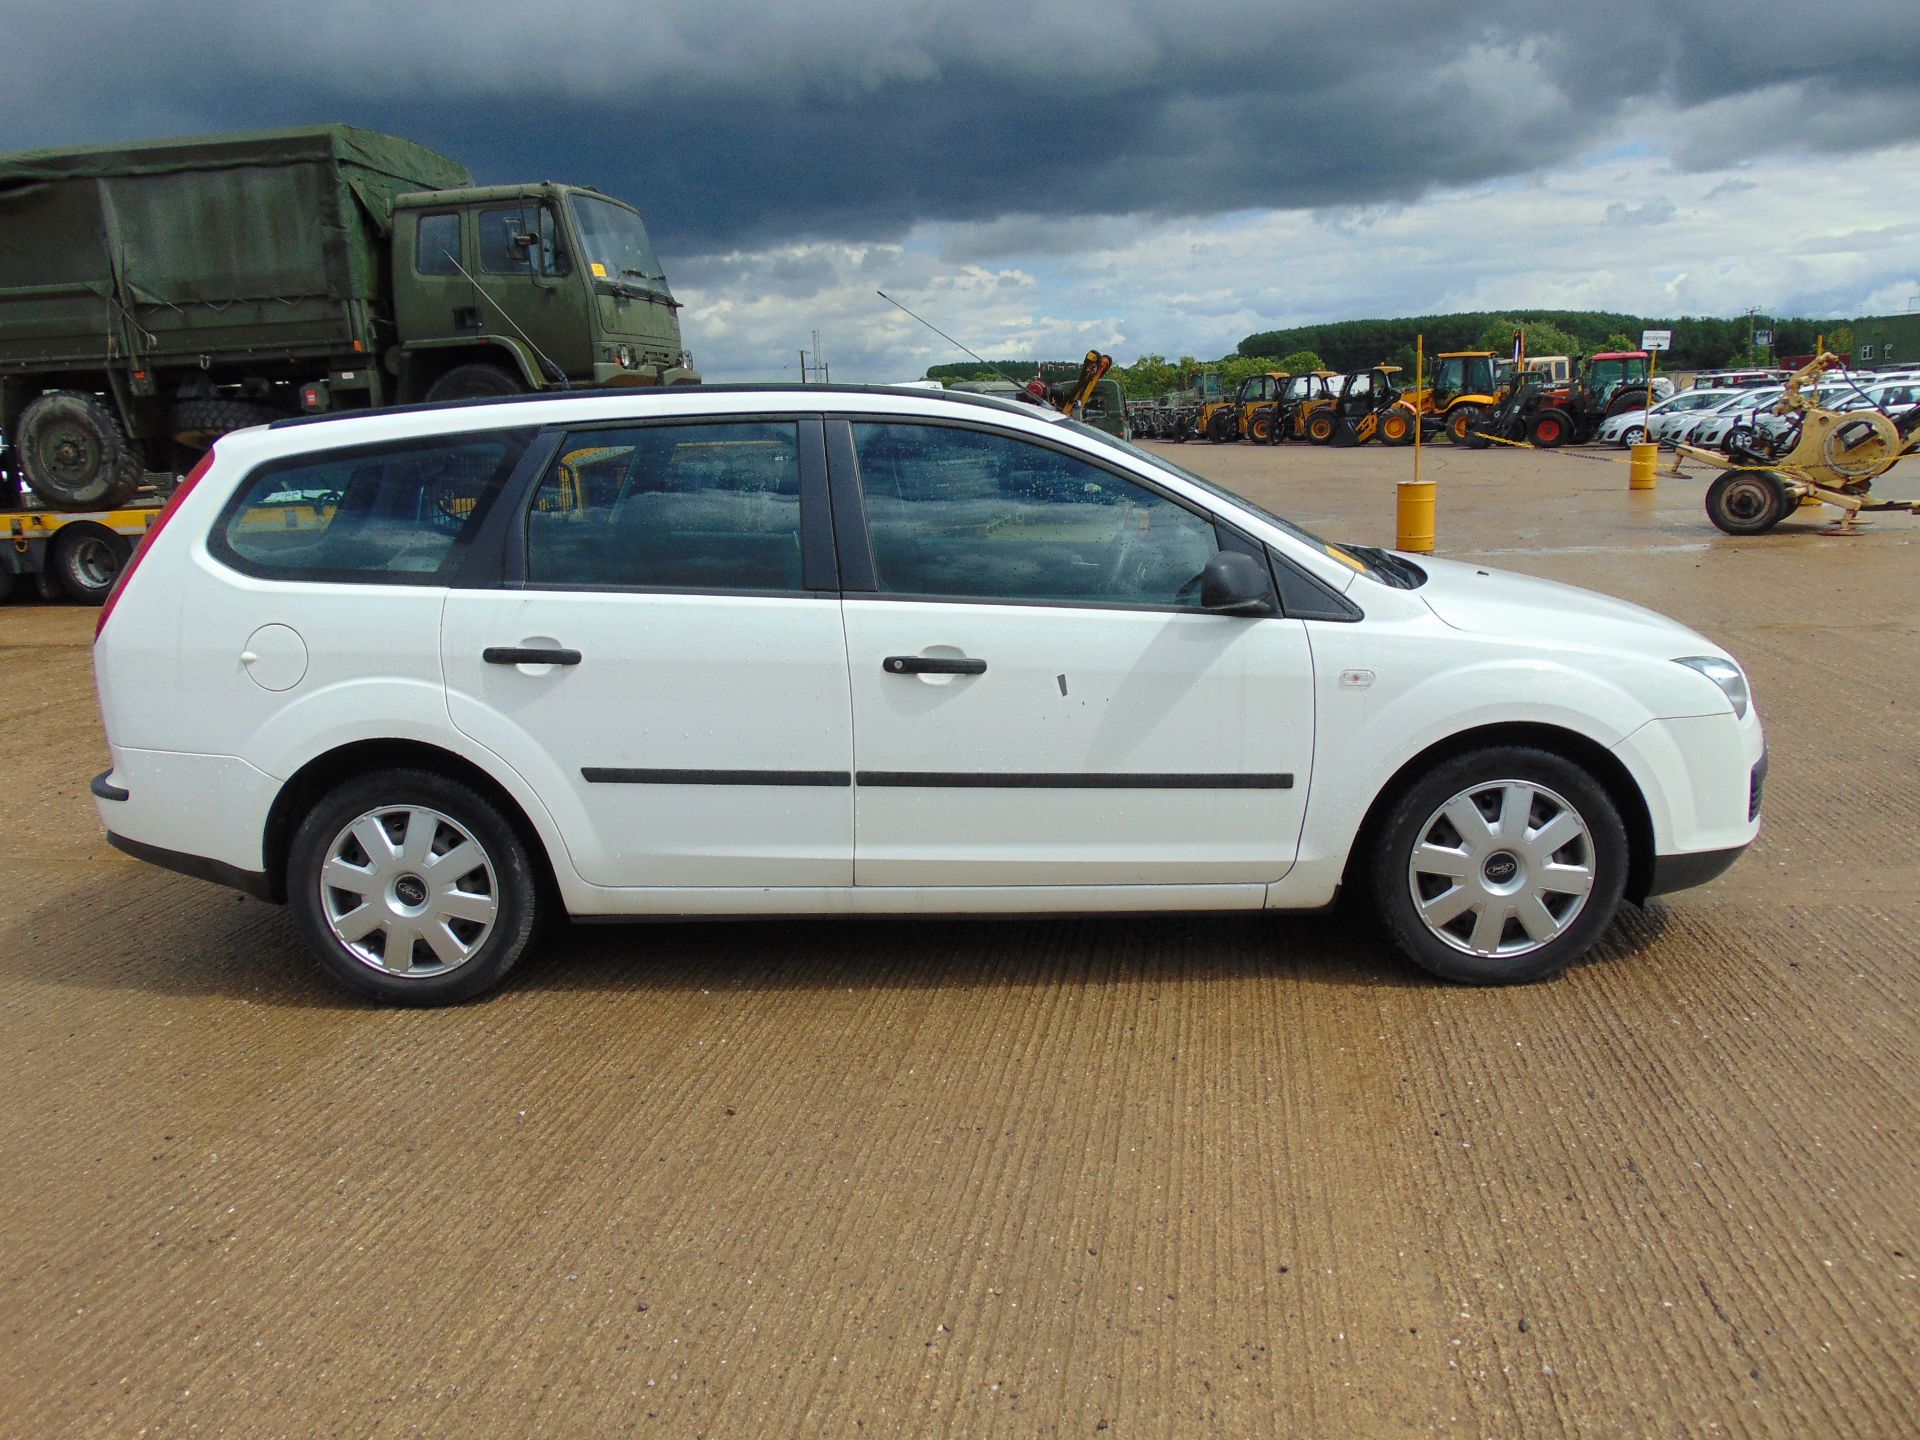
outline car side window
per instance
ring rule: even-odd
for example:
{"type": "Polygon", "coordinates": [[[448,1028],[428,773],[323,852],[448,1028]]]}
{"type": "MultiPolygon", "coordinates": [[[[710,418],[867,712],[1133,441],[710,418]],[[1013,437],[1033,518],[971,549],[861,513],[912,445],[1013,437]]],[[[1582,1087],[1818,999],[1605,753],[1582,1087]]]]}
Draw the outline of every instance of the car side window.
{"type": "Polygon", "coordinates": [[[525,525],[528,586],[665,590],[798,592],[803,591],[798,436],[795,422],[744,422],[677,424],[579,432],[568,436],[533,496],[525,525]]]}
{"type": "Polygon", "coordinates": [[[1217,548],[1213,522],[1156,493],[1076,457],[1015,437],[962,428],[900,423],[855,423],[853,431],[878,586],[883,592],[938,598],[1198,608],[1200,573],[1217,548]]]}
{"type": "Polygon", "coordinates": [[[420,215],[416,235],[415,269],[418,274],[430,276],[451,276],[457,274],[461,248],[460,216],[456,213],[420,215]]]}
{"type": "Polygon", "coordinates": [[[400,584],[445,584],[526,447],[530,431],[421,439],[331,452],[263,465],[243,482],[209,536],[209,549],[228,566],[262,578],[400,584]]]}

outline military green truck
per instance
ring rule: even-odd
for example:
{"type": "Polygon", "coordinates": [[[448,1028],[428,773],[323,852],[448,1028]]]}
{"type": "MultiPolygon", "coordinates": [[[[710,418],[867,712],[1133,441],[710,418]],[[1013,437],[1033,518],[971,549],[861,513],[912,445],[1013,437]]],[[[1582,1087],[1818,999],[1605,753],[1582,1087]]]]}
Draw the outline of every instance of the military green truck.
{"type": "MultiPolygon", "coordinates": [[[[39,506],[61,512],[114,510],[130,500],[147,472],[176,473],[223,432],[294,414],[594,385],[696,383],[672,296],[640,215],[631,207],[589,188],[547,182],[477,188],[461,163],[406,140],[342,125],[0,155],[0,447],[0,507],[19,508],[21,480],[39,506]]],[[[39,567],[0,555],[0,567],[18,572],[39,567]]]]}

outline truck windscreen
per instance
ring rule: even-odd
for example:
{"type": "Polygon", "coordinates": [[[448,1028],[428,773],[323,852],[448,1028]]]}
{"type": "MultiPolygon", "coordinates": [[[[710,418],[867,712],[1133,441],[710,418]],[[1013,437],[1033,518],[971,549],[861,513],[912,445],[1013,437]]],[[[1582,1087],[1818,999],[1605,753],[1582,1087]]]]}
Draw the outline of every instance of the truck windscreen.
{"type": "Polygon", "coordinates": [[[620,206],[591,196],[576,194],[569,197],[591,272],[596,279],[640,281],[649,289],[666,292],[666,280],[639,214],[620,206]]]}

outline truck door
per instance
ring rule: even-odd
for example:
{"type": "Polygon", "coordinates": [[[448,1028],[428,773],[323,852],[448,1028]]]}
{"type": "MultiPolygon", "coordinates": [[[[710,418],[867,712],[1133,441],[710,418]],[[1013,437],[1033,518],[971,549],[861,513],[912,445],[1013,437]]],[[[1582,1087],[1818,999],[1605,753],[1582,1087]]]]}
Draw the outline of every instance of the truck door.
{"type": "Polygon", "coordinates": [[[518,337],[521,332],[569,376],[591,376],[594,362],[586,293],[557,215],[546,200],[526,199],[478,205],[473,209],[478,265],[473,272],[487,307],[487,333],[518,337]]]}

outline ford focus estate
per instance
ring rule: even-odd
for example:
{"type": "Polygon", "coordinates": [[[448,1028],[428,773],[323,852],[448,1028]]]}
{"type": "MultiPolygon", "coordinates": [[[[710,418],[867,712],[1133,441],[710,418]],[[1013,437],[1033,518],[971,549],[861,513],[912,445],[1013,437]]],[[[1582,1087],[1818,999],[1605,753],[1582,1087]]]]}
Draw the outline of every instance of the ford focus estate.
{"type": "Polygon", "coordinates": [[[1509,983],[1552,975],[1594,944],[1621,903],[1712,879],[1755,838],[1766,756],[1741,667],[1710,641],[1645,609],[1557,584],[1322,539],[1154,454],[1032,406],[916,390],[806,386],[573,394],[294,421],[226,436],[175,495],[102,614],[93,656],[112,765],[91,787],[112,844],[135,856],[290,906],[315,956],[345,985],[396,1004],[457,1002],[500,982],[550,909],[577,917],[1014,913],[1318,908],[1351,886],[1410,961],[1454,982],[1509,983]]]}

